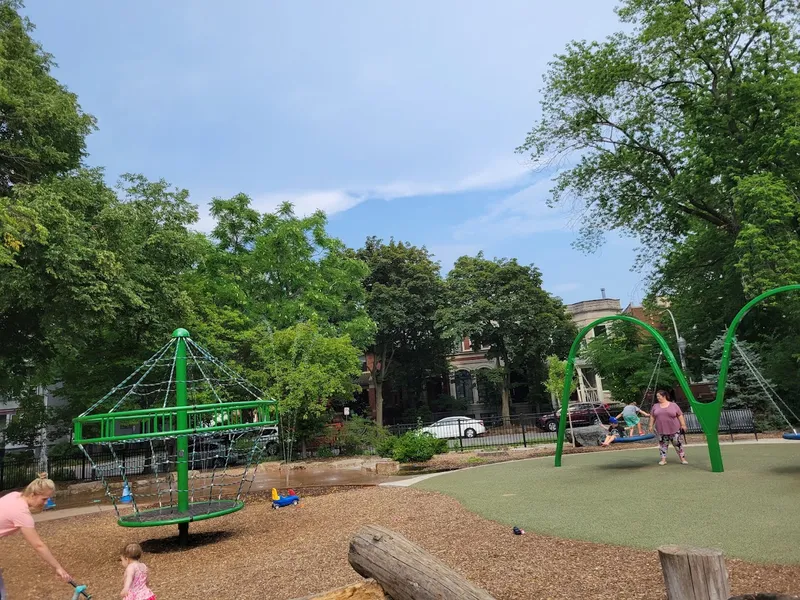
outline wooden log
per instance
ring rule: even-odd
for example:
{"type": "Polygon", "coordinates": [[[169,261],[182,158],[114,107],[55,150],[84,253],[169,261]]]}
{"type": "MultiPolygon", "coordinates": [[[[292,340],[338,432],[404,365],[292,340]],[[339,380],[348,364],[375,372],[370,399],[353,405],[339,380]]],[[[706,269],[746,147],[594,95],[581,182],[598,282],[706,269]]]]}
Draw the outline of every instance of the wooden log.
{"type": "Polygon", "coordinates": [[[385,595],[381,586],[371,579],[367,579],[359,583],[331,590],[318,594],[305,597],[297,600],[386,600],[387,596],[385,595]]]}
{"type": "Polygon", "coordinates": [[[657,548],[664,576],[668,600],[728,600],[730,596],[730,589],[724,557],[722,551],[674,546],[664,546],[657,548]]]}
{"type": "Polygon", "coordinates": [[[393,600],[438,600],[451,598],[461,600],[494,600],[487,592],[475,586],[455,571],[401,535],[379,526],[368,525],[361,528],[351,539],[349,553],[349,561],[354,570],[364,577],[370,577],[377,581],[393,600]]]}
{"type": "Polygon", "coordinates": [[[793,596],[781,594],[765,593],[758,593],[756,594],[748,594],[732,597],[728,600],[800,600],[800,596],[793,596]]]}

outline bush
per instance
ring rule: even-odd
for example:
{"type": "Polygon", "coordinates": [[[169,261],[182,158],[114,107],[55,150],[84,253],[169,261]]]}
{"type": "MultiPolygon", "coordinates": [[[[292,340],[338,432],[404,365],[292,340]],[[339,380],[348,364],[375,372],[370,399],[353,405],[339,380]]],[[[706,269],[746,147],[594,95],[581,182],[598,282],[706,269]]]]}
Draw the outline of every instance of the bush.
{"type": "Polygon", "coordinates": [[[257,436],[254,434],[247,434],[240,437],[234,442],[233,447],[235,452],[245,454],[249,453],[253,450],[253,445],[257,436]]]}
{"type": "Polygon", "coordinates": [[[83,452],[76,446],[68,442],[59,442],[49,447],[48,452],[48,457],[54,459],[79,458],[83,456],[83,452]]]}
{"type": "Polygon", "coordinates": [[[387,434],[375,446],[376,453],[383,458],[393,458],[394,451],[398,438],[395,436],[387,434]]]}
{"type": "Polygon", "coordinates": [[[423,462],[429,460],[436,454],[444,453],[448,451],[448,444],[446,440],[435,438],[428,434],[422,433],[418,431],[410,431],[397,438],[393,450],[392,457],[399,462],[423,462]]]}
{"type": "Polygon", "coordinates": [[[333,456],[333,452],[332,449],[326,446],[322,446],[324,447],[320,447],[317,451],[317,457],[320,458],[328,458],[333,456]]]}
{"type": "Polygon", "coordinates": [[[70,481],[76,480],[75,473],[73,469],[62,467],[57,467],[52,470],[52,472],[48,472],[48,476],[51,480],[59,482],[70,481]]]}
{"type": "Polygon", "coordinates": [[[341,429],[338,433],[338,444],[341,454],[346,455],[352,455],[369,453],[377,451],[379,447],[387,437],[391,437],[383,427],[379,427],[374,421],[355,415],[344,423],[341,429]]]}

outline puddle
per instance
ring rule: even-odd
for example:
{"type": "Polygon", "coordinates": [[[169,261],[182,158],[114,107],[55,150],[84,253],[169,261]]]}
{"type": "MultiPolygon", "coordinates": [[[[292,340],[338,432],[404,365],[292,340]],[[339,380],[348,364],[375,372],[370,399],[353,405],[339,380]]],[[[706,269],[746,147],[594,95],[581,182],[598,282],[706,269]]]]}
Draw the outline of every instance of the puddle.
{"type": "MultiPolygon", "coordinates": [[[[259,492],[268,491],[274,487],[281,491],[291,488],[299,490],[306,487],[350,486],[370,486],[399,479],[396,477],[380,476],[372,472],[360,469],[324,468],[295,468],[281,472],[276,469],[258,471],[249,492],[259,492]]],[[[95,491],[56,496],[56,509],[83,507],[100,504],[111,504],[103,489],[95,491]]],[[[158,495],[158,487],[154,485],[134,486],[133,492],[138,501],[155,501],[158,495]]],[[[241,482],[241,475],[229,475],[226,479],[227,492],[224,496],[235,494],[241,482]]],[[[195,493],[199,498],[208,494],[209,487],[206,482],[199,478],[195,482],[195,493]]],[[[221,482],[221,471],[215,474],[213,494],[217,494],[218,487],[221,482]]],[[[164,501],[168,496],[166,482],[161,485],[161,496],[164,501]]],[[[134,483],[137,478],[130,478],[134,483]]],[[[244,483],[245,490],[248,482],[244,483]]],[[[190,478],[190,490],[192,482],[190,478]]]]}

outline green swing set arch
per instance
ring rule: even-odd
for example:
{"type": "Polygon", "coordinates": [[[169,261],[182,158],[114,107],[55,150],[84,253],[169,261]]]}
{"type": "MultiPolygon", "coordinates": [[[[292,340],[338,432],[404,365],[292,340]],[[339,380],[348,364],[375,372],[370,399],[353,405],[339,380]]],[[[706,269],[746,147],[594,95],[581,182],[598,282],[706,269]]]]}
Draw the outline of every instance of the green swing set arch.
{"type": "Polygon", "coordinates": [[[625,321],[636,324],[644,329],[655,339],[664,355],[701,426],[707,440],[712,472],[723,472],[724,468],[719,440],[719,426],[735,334],[741,321],[754,306],[771,297],[788,291],[800,291],[800,284],[791,284],[766,291],[749,301],[736,315],[729,326],[725,337],[716,394],[713,402],[701,403],[696,400],[691,390],[687,379],[664,337],[652,326],[638,319],[625,315],[613,315],[597,319],[580,330],[571,347],[567,361],[564,386],[562,395],[555,461],[555,467],[561,467],[571,383],[574,373],[575,363],[581,342],[588,332],[598,325],[611,321],[625,321]]]}

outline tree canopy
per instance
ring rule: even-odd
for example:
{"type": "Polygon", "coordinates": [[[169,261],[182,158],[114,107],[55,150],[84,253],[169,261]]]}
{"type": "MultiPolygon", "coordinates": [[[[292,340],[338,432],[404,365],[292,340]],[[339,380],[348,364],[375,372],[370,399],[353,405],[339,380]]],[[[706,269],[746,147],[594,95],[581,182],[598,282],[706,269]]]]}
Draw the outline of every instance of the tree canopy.
{"type": "Polygon", "coordinates": [[[438,265],[426,249],[391,240],[387,245],[375,237],[370,237],[356,255],[369,266],[370,272],[364,282],[367,298],[367,309],[377,328],[374,343],[367,349],[373,358],[367,362],[371,380],[376,390],[376,421],[381,426],[383,422],[383,385],[389,376],[401,386],[419,391],[427,378],[446,369],[446,357],[449,347],[449,340],[445,340],[436,319],[436,312],[444,299],[444,288],[438,265]]]}
{"type": "Polygon", "coordinates": [[[502,392],[502,415],[506,418],[510,416],[511,375],[514,370],[528,375],[533,371],[540,388],[546,379],[545,359],[550,354],[565,355],[575,335],[575,328],[561,301],[542,289],[541,273],[533,265],[521,265],[514,259],[487,259],[480,253],[475,257],[464,256],[458,259],[446,278],[447,302],[438,315],[444,327],[458,337],[469,337],[476,348],[488,346],[487,357],[495,360],[498,368],[504,369],[502,392]]]}
{"type": "MultiPolygon", "coordinates": [[[[800,5],[782,0],[624,0],[617,11],[627,30],[601,42],[574,41],[554,59],[545,78],[542,117],[518,149],[540,163],[563,158],[566,166],[557,178],[552,197],[554,205],[577,199],[583,224],[579,245],[588,250],[596,248],[605,232],[613,229],[636,238],[642,243],[639,264],[650,271],[650,299],[667,298],[693,349],[695,372],[700,373],[699,358],[747,300],[767,289],[800,281],[800,130],[800,5]]],[[[742,336],[765,341],[772,313],[767,308],[741,329],[742,336]]],[[[800,301],[788,298],[780,300],[791,325],[797,326],[800,301]]],[[[785,360],[773,352],[766,362],[785,360]]]]}
{"type": "Polygon", "coordinates": [[[670,388],[676,384],[676,379],[669,365],[663,357],[659,366],[659,356],[661,352],[658,344],[637,325],[626,321],[617,321],[609,325],[607,333],[596,336],[589,342],[584,351],[584,356],[602,378],[604,388],[610,391],[613,398],[617,401],[628,403],[635,401],[641,403],[649,384],[651,393],[655,391],[655,386],[662,388],[670,388]],[[657,364],[659,368],[656,373],[657,364]]]}

